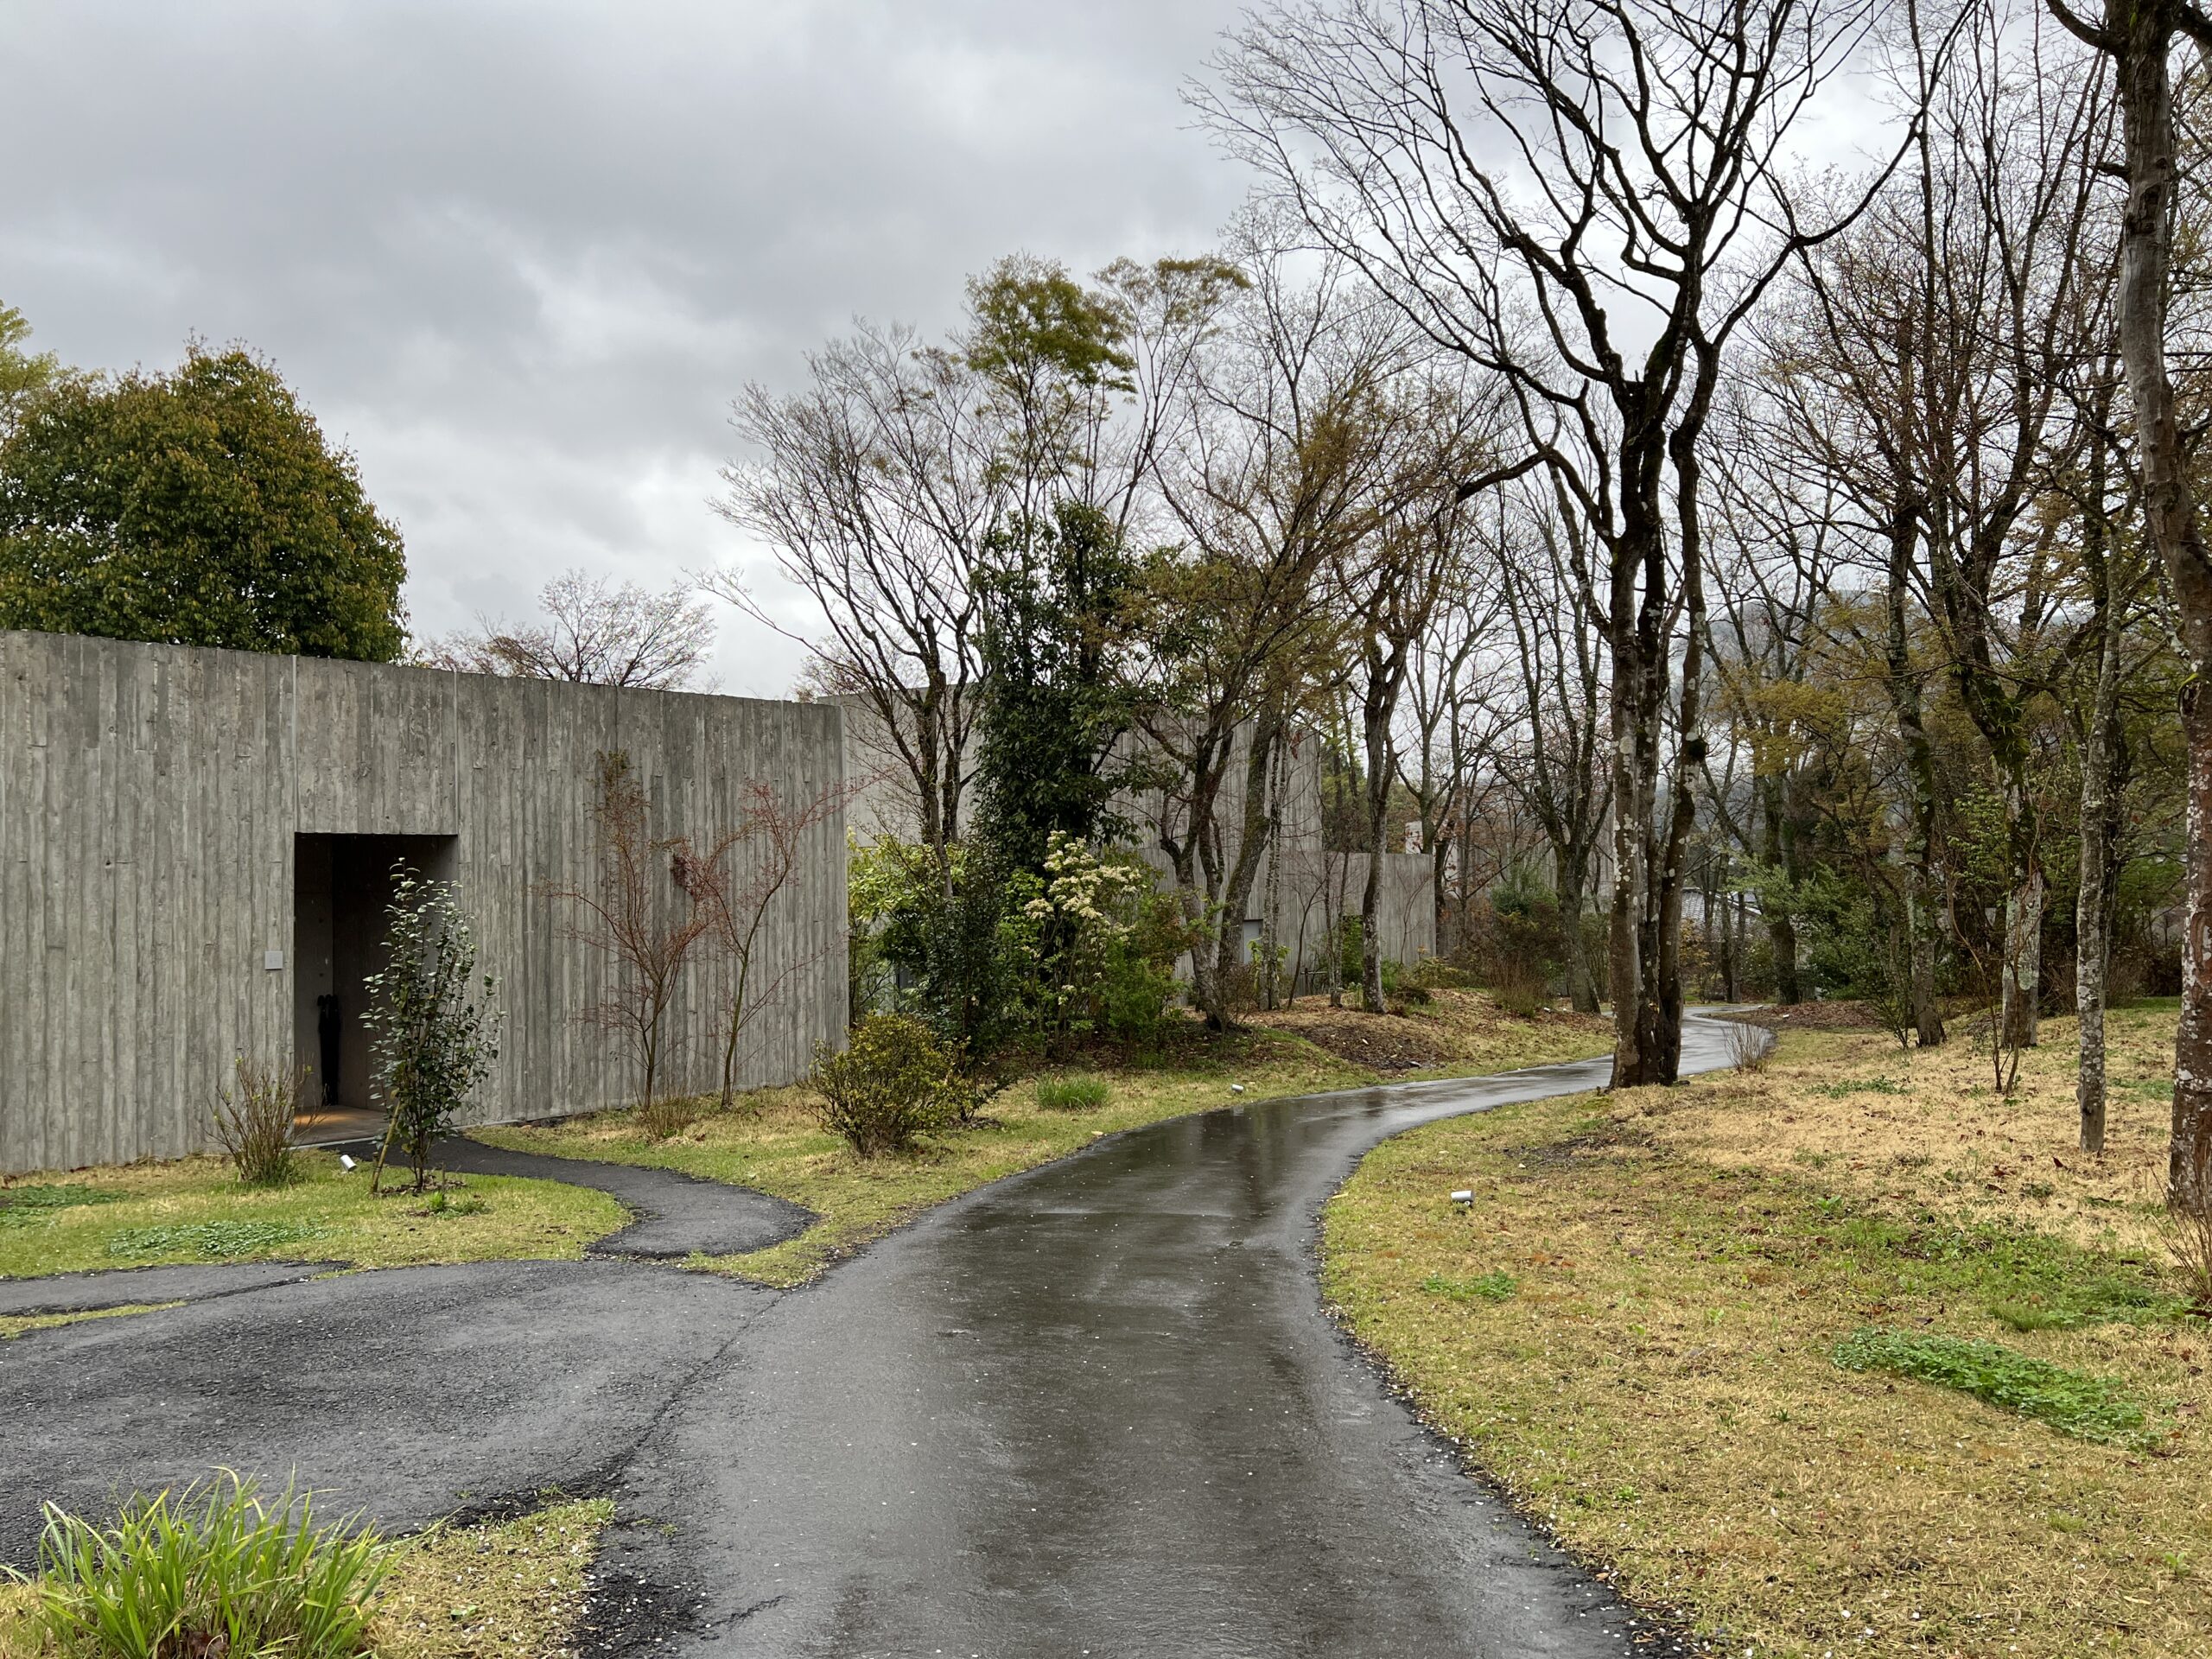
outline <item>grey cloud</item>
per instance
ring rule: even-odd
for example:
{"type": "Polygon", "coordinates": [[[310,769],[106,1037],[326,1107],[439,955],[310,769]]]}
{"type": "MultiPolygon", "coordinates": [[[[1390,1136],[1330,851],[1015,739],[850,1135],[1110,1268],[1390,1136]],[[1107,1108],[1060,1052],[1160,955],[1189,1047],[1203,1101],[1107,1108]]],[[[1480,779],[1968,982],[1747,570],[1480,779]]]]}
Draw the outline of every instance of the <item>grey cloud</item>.
{"type": "MultiPolygon", "coordinates": [[[[0,150],[11,157],[0,229],[0,296],[29,313],[41,346],[87,366],[171,362],[188,333],[247,340],[275,359],[333,432],[354,446],[371,490],[407,533],[416,623],[435,632],[480,609],[519,611],[544,577],[575,563],[656,583],[741,546],[705,505],[732,444],[726,404],[747,379],[791,385],[804,352],[861,315],[948,323],[963,275],[1018,247],[1090,268],[1116,255],[1202,247],[1241,199],[1247,181],[1190,128],[1176,94],[1235,12],[1233,3],[891,3],[813,5],[22,5],[0,15],[11,95],[0,104],[0,150]]],[[[779,692],[796,671],[794,651],[730,615],[717,668],[729,690],[779,692]]]]}

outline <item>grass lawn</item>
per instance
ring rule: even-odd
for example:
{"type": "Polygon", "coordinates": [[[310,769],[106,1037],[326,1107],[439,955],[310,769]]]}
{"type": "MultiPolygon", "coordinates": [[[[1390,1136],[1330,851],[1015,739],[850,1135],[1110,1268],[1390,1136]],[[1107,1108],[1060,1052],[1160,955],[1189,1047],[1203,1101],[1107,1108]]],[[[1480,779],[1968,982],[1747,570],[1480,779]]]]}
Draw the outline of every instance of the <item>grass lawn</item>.
{"type": "Polygon", "coordinates": [[[1773,1654],[2204,1655],[2212,1625],[2211,1330],[2184,1310],[2156,1208],[2174,1019],[2170,1005],[2114,1016],[2111,1151],[2101,1163],[2075,1154],[2070,1021],[2050,1021],[2013,1100],[1998,1099],[1969,1044],[1908,1055],[1878,1033],[1791,1033],[1764,1071],[1657,1090],[1533,1103],[1417,1129],[1373,1153],[1325,1213],[1325,1292],[1351,1330],[1412,1388],[1424,1412],[1532,1512],[1641,1600],[1675,1607],[1730,1649],[1773,1654]],[[1455,1212],[1447,1193],[1471,1185],[1472,1211],[1455,1212]]]}
{"type": "MultiPolygon", "coordinates": [[[[397,1560],[380,1593],[370,1631],[373,1652],[381,1659],[551,1659],[575,1652],[586,1575],[613,1509],[610,1499],[556,1504],[512,1522],[466,1528],[437,1528],[397,1544],[397,1560]]],[[[0,1659],[33,1659],[41,1651],[31,1614],[35,1595],[29,1586],[0,1582],[0,1659]]]]}
{"type": "Polygon", "coordinates": [[[327,1259],[376,1268],[502,1258],[576,1258],[588,1243],[623,1225],[627,1214],[615,1200],[594,1191],[548,1181],[473,1175],[439,1205],[404,1193],[371,1197],[365,1169],[345,1174],[331,1154],[300,1154],[302,1179],[281,1189],[240,1187],[226,1160],[213,1157],[23,1176],[0,1184],[0,1278],[175,1262],[327,1259]]]}

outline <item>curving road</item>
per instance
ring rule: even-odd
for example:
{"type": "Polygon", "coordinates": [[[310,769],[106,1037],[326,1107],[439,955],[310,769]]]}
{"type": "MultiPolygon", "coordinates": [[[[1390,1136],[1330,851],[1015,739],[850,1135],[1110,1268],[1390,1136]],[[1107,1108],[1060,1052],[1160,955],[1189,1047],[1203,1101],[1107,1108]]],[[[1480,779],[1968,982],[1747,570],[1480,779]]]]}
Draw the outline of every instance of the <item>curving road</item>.
{"type": "MultiPolygon", "coordinates": [[[[301,1478],[400,1527],[500,1496],[597,1482],[617,1495],[622,1516],[601,1560],[597,1641],[603,1649],[747,1655],[1187,1656],[1615,1655],[1649,1639],[1608,1592],[1529,1534],[1395,1402],[1319,1314],[1313,1249],[1317,1210],[1363,1154],[1384,1137],[1431,1119],[1603,1084],[1604,1061],[1471,1080],[1408,1084],[1248,1106],[1133,1131],[944,1207],[808,1288],[781,1295],[664,1269],[608,1262],[397,1270],[245,1291],[160,1313],[41,1332],[0,1348],[0,1393],[14,1408],[0,1453],[0,1559],[27,1559],[40,1495],[82,1503],[225,1463],[301,1478]]],[[[1687,1071],[1726,1064],[1721,1028],[1694,1019],[1685,1034],[1687,1071]]]]}

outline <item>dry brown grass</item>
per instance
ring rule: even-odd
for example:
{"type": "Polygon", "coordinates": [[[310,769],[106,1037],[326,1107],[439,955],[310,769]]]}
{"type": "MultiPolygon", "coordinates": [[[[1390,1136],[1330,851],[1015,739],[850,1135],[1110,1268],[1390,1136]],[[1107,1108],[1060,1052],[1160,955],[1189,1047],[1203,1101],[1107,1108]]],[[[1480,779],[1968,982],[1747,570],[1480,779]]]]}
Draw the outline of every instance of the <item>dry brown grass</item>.
{"type": "MultiPolygon", "coordinates": [[[[2204,1431],[2212,1339],[2199,1321],[2155,1318],[2019,1332],[1990,1311],[2013,1298],[2167,1277],[2163,1255],[2129,1246],[2145,1230],[2094,1201],[2133,1179],[2153,1103],[2113,1109],[2128,1138],[2107,1172],[2038,1169],[2050,1197],[2027,1197],[2030,1155],[2068,1131],[2072,1103],[2050,1085],[2064,1052],[2056,1032],[2021,1103],[1944,1092],[1951,1057],[1913,1057],[1908,1096],[1815,1092],[1827,1084],[1900,1074],[1903,1057],[1859,1037],[1790,1037],[1765,1077],[1545,1103],[1432,1125],[1378,1148],[1328,1210],[1325,1289],[1356,1334],[1389,1359],[1430,1416],[1572,1547],[1613,1567],[1630,1594],[1676,1609],[1731,1649],[1776,1655],[2204,1656],[2212,1642],[2212,1447],[2204,1431]],[[2090,1445],[1944,1388],[1836,1367],[1834,1344],[1867,1323],[1987,1341],[2120,1383],[2149,1413],[2141,1446],[2090,1445]],[[1480,1195],[1471,1213],[1456,1211],[1447,1193],[1471,1185],[1480,1195]]],[[[2128,1077],[2155,1051],[2161,1014],[2130,1019],[2128,1077]]]]}
{"type": "Polygon", "coordinates": [[[613,1509],[610,1499],[561,1503],[505,1523],[435,1530],[407,1545],[380,1599],[370,1631],[378,1659],[560,1659],[576,1651],[588,1573],[613,1509]]]}
{"type": "Polygon", "coordinates": [[[1630,1091],[1618,1100],[1643,1113],[1666,1146],[1720,1166],[1816,1173],[1826,1188],[1888,1205],[1928,1203],[1974,1220],[2019,1220],[2082,1245],[2130,1250],[2164,1250],[2162,1205],[2173,1061],[2173,1014],[2170,1005],[2118,1009],[2108,1017],[2107,1149],[2101,1159],[2079,1153],[2074,1020],[2045,1020],[2041,1045],[2026,1055],[2013,1097],[1996,1095],[1986,1051],[1961,1035],[1942,1048],[1903,1050],[1885,1033],[1838,1031],[1795,1033],[1758,1077],[1710,1077],[1685,1090],[1630,1091]]]}

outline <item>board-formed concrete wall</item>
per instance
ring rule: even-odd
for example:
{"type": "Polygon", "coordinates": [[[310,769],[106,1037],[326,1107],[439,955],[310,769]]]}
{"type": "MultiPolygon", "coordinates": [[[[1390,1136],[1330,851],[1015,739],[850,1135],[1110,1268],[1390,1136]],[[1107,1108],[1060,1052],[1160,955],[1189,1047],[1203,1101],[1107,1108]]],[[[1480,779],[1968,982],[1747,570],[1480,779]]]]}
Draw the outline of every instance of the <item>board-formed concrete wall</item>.
{"type": "MultiPolygon", "coordinates": [[[[620,1102],[634,1094],[633,1071],[620,1041],[576,1017],[603,994],[608,966],[572,938],[547,886],[592,884],[598,855],[589,817],[601,753],[623,751],[649,791],[653,835],[709,837],[737,823],[744,789],[758,779],[795,803],[842,786],[843,743],[836,707],[654,692],[16,632],[0,632],[0,1171],[176,1155],[209,1144],[209,1109],[241,1054],[264,1064],[315,1064],[311,1042],[296,1056],[295,847],[297,836],[451,836],[448,863],[505,1016],[499,1062],[467,1115],[475,1122],[555,1115],[620,1102]]],[[[785,979],[776,1006],[748,1033],[746,1083],[785,1082],[804,1072],[817,1039],[837,1040],[846,1027],[845,842],[842,812],[813,828],[798,874],[772,915],[757,982],[785,979]]],[[[719,1082],[722,967],[703,961],[690,971],[671,1015],[673,1087],[702,1091],[719,1082]]]]}

